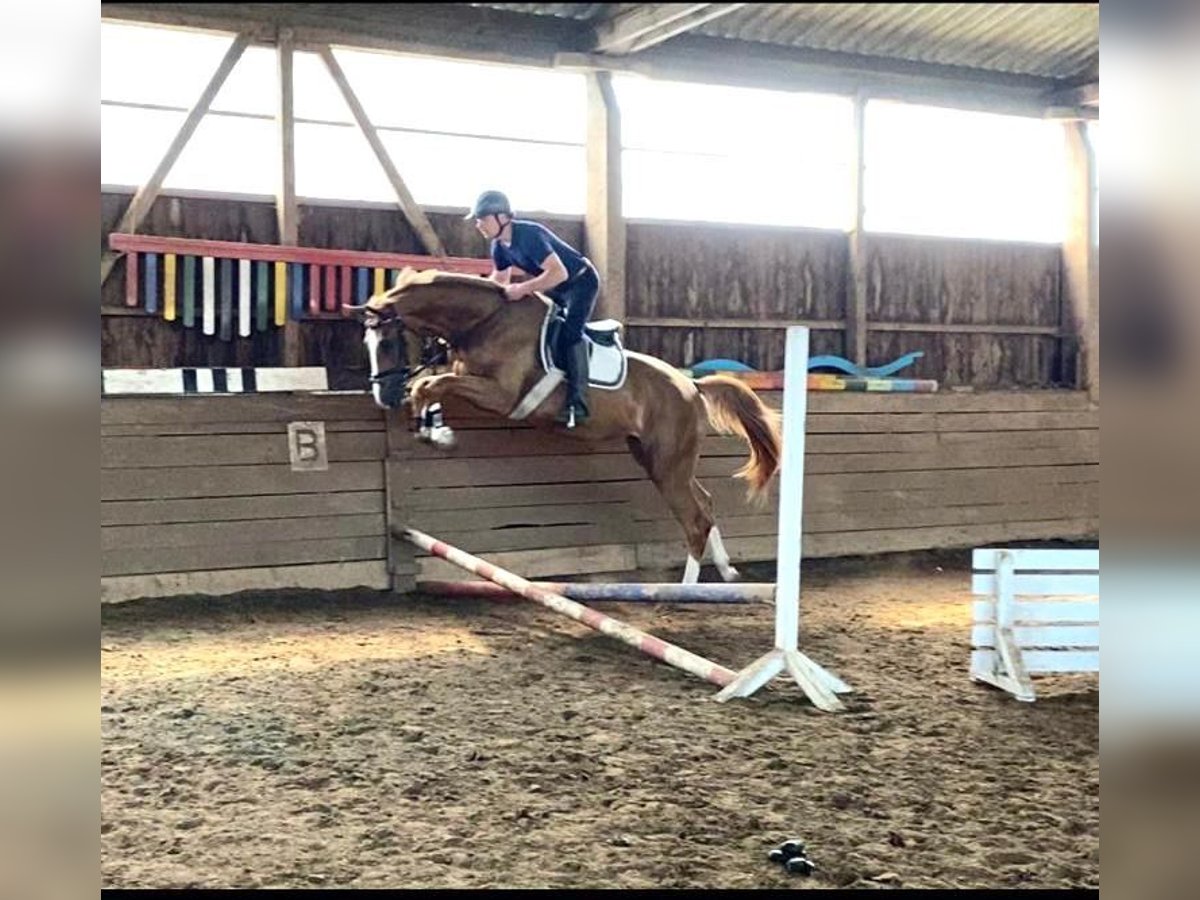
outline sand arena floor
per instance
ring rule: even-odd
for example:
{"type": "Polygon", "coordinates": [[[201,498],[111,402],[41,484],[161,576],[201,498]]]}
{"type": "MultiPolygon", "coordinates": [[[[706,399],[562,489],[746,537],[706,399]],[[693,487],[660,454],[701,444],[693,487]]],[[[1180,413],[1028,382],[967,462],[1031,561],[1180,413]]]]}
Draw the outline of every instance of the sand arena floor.
{"type": "MultiPolygon", "coordinates": [[[[832,887],[1099,887],[1099,693],[1095,675],[1039,679],[1039,702],[1027,705],[968,680],[969,578],[965,569],[910,562],[823,566],[805,575],[802,649],[855,687],[845,715],[820,714],[782,680],[747,701],[709,703],[715,688],[531,603],[400,598],[373,592],[318,592],[141,601],[103,609],[101,632],[101,874],[104,887],[832,887]],[[765,859],[769,849],[791,836],[804,840],[819,870],[809,878],[788,875],[765,859]]],[[[769,648],[773,633],[770,607],[603,604],[604,611],[737,670],[769,648]]]]}

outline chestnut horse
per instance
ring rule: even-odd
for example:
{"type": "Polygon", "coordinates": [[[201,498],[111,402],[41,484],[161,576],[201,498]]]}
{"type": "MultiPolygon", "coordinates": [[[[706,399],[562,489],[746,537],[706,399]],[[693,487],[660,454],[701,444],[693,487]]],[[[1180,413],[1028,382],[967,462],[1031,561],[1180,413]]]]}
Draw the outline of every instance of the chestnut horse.
{"type": "Polygon", "coordinates": [[[722,434],[737,434],[749,444],[749,461],[733,475],[747,481],[750,500],[761,499],[780,462],[780,415],[765,405],[753,391],[737,380],[720,374],[692,380],[657,358],[625,350],[626,367],[624,382],[613,390],[589,389],[590,418],[571,430],[553,421],[565,401],[565,387],[561,382],[547,395],[532,392],[546,376],[541,349],[542,330],[552,301],[536,293],[514,302],[506,301],[502,287],[480,276],[408,268],[402,272],[391,289],[374,296],[357,309],[363,317],[375,402],[384,409],[395,409],[408,401],[416,412],[453,396],[483,411],[526,421],[536,427],[595,443],[624,438],[630,452],[656,486],[684,532],[688,555],[683,582],[695,583],[707,549],[725,581],[738,578],[714,522],[712,497],[695,476],[702,440],[710,423],[722,434]],[[449,345],[450,372],[424,376],[408,384],[404,332],[444,339],[449,345]]]}

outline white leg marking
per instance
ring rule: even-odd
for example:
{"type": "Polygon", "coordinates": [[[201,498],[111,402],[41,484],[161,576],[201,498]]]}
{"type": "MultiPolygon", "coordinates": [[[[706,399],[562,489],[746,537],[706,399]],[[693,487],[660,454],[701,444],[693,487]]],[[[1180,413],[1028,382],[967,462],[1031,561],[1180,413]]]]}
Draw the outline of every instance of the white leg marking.
{"type": "Polygon", "coordinates": [[[710,531],[706,548],[711,551],[714,561],[724,581],[729,582],[737,580],[740,576],[736,568],[731,565],[729,556],[725,548],[718,528],[714,525],[710,531]]]}
{"type": "Polygon", "coordinates": [[[422,413],[422,425],[423,439],[428,441],[440,449],[450,449],[456,444],[456,437],[454,432],[450,427],[445,425],[442,412],[442,406],[439,401],[426,406],[422,413]]]}
{"type": "Polygon", "coordinates": [[[681,583],[686,584],[697,584],[700,571],[700,562],[690,555],[689,555],[686,563],[684,576],[681,583]]]}
{"type": "MultiPolygon", "coordinates": [[[[369,328],[365,330],[364,341],[368,351],[371,374],[372,378],[378,374],[377,352],[380,339],[377,329],[369,328]]],[[[381,398],[381,385],[377,382],[372,382],[371,390],[374,401],[379,408],[387,408],[381,398]]]]}

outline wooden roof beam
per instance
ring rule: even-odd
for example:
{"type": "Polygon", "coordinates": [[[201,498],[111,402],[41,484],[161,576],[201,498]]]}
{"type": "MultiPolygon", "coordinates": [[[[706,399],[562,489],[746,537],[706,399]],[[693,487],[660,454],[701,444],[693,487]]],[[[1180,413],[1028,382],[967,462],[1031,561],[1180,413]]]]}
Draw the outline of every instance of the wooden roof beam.
{"type": "Polygon", "coordinates": [[[616,56],[609,54],[560,52],[553,58],[556,68],[578,71],[608,71],[634,74],[654,79],[776,90],[828,93],[883,99],[1027,116],[1041,116],[1045,110],[1044,94],[1061,85],[1042,77],[977,71],[964,67],[878,58],[860,55],[685,34],[633,56],[616,56]]]}
{"type": "MultiPolygon", "coordinates": [[[[193,105],[149,178],[138,188],[114,230],[123,233],[135,233],[152,208],[166,178],[195,132],[230,73],[240,59],[250,40],[248,35],[239,32],[235,37],[199,97],[193,105]]],[[[102,254],[99,284],[103,285],[113,270],[117,259],[116,255],[110,252],[102,254]]]]}
{"type": "Polygon", "coordinates": [[[732,12],[742,7],[746,3],[646,3],[626,11],[610,19],[600,21],[595,26],[596,38],[594,50],[601,53],[623,55],[636,53],[732,12]]]}
{"type": "MultiPolygon", "coordinates": [[[[101,12],[104,19],[245,32],[254,40],[273,44],[278,27],[285,24],[294,29],[296,49],[315,49],[321,45],[424,54],[472,61],[590,71],[630,72],[661,79],[783,90],[837,93],[852,96],[861,90],[869,97],[1030,116],[1098,118],[1096,108],[1059,106],[1048,111],[1045,95],[1064,86],[1062,81],[949,66],[719,38],[684,32],[632,55],[586,52],[595,42],[594,29],[585,22],[471,7],[461,4],[352,4],[342,8],[326,4],[292,4],[104,3],[101,12]],[[337,11],[343,9],[359,9],[357,18],[337,11]]],[[[1081,68],[1075,82],[1096,81],[1095,66],[1081,68]]]]}
{"type": "Polygon", "coordinates": [[[1058,107],[1099,107],[1099,81],[1054,90],[1046,96],[1047,106],[1058,107]]]}
{"type": "Polygon", "coordinates": [[[398,205],[430,255],[443,257],[447,255],[444,247],[427,216],[412,195],[369,119],[361,103],[328,45],[319,48],[318,53],[346,102],[355,120],[384,171],[396,195],[398,205]]]}
{"type": "Polygon", "coordinates": [[[244,32],[257,43],[274,44],[279,27],[292,29],[296,50],[318,51],[321,45],[378,50],[511,65],[550,66],[555,52],[586,49],[592,43],[592,29],[586,22],[526,15],[459,4],[295,4],[105,3],[101,10],[102,20],[135,22],[180,28],[244,32]]]}

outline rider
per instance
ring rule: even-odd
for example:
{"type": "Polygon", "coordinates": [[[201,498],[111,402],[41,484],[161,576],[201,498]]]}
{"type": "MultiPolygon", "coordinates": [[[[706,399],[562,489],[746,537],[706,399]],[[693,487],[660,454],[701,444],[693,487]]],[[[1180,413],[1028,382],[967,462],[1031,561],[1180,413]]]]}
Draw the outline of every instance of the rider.
{"type": "Polygon", "coordinates": [[[499,191],[490,190],[482,193],[465,219],[474,219],[476,228],[491,242],[490,251],[494,267],[490,277],[503,286],[508,300],[515,301],[535,291],[543,293],[565,310],[566,318],[559,332],[558,347],[568,378],[567,401],[556,420],[572,428],[590,415],[585,400],[588,383],[588,355],[583,329],[595,306],[599,290],[599,273],[588,259],[540,223],[514,217],[507,197],[499,191]],[[514,264],[532,277],[522,282],[509,282],[514,264]]]}

